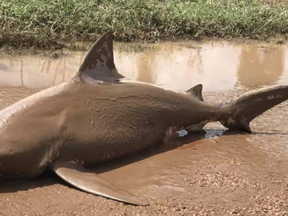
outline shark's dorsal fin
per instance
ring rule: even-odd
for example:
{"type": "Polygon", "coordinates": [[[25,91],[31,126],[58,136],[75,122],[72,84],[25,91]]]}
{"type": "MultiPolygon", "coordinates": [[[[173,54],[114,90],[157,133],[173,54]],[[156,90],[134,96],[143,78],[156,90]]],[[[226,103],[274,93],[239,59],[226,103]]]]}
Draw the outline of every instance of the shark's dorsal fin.
{"type": "Polygon", "coordinates": [[[114,82],[124,77],[118,73],[114,63],[113,50],[113,33],[110,31],[108,31],[99,38],[89,51],[75,76],[78,76],[83,79],[105,81],[114,82]]]}
{"type": "Polygon", "coordinates": [[[203,85],[201,84],[199,84],[195,86],[186,91],[188,93],[194,96],[199,99],[199,100],[204,101],[202,94],[203,85]]]}

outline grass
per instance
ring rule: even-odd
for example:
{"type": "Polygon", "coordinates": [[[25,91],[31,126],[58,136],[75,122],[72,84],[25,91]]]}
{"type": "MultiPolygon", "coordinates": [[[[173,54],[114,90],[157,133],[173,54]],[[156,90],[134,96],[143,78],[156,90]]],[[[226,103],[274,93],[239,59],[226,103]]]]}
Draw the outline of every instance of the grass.
{"type": "Polygon", "coordinates": [[[80,40],[93,41],[102,33],[110,28],[114,30],[115,39],[119,41],[150,40],[166,40],[187,38],[192,39],[200,39],[204,37],[221,38],[245,38],[262,40],[279,35],[287,37],[288,33],[288,7],[282,4],[274,4],[264,3],[257,0],[242,0],[238,1],[218,0],[206,0],[137,0],[26,0],[0,0],[0,46],[50,48],[61,48],[67,42],[80,40]]]}

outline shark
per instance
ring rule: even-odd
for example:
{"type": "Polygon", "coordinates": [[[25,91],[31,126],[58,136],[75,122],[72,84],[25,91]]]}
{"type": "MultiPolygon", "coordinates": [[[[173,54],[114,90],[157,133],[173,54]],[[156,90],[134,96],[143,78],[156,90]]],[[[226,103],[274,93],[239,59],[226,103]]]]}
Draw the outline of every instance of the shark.
{"type": "Polygon", "coordinates": [[[30,179],[38,176],[47,170],[52,170],[58,176],[69,184],[83,191],[133,205],[146,205],[147,202],[94,173],[88,170],[90,166],[114,161],[147,151],[161,144],[169,132],[175,132],[183,129],[190,130],[201,129],[209,122],[217,121],[230,130],[236,130],[251,133],[250,122],[255,118],[274,106],[288,99],[288,85],[283,85],[259,89],[245,93],[233,100],[226,101],[219,105],[205,102],[202,95],[203,86],[199,84],[184,92],[178,92],[147,83],[126,80],[117,70],[114,62],[113,49],[113,33],[109,31],[100,37],[87,54],[78,70],[70,80],[57,86],[52,87],[25,98],[0,111],[0,179],[5,181],[30,179]]]}

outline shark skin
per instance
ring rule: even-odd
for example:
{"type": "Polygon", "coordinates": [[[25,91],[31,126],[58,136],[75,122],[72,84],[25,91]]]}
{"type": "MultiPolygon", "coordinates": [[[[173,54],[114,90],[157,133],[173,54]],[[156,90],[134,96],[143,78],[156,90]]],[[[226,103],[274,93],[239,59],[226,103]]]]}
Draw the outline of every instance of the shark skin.
{"type": "Polygon", "coordinates": [[[19,180],[35,178],[46,170],[50,169],[66,182],[81,190],[98,195],[134,205],[146,205],[147,203],[134,195],[110,183],[108,179],[101,178],[95,173],[89,172],[88,166],[117,160],[146,151],[160,144],[165,138],[167,132],[193,128],[201,128],[208,122],[219,121],[229,129],[251,132],[249,123],[256,117],[272,107],[288,99],[288,85],[266,88],[246,93],[233,101],[226,102],[219,106],[204,102],[202,95],[202,85],[198,85],[182,93],[177,92],[146,83],[125,81],[115,67],[113,55],[113,32],[107,32],[99,38],[88,53],[79,69],[71,80],[60,85],[42,91],[26,98],[0,111],[0,180],[19,180]]]}

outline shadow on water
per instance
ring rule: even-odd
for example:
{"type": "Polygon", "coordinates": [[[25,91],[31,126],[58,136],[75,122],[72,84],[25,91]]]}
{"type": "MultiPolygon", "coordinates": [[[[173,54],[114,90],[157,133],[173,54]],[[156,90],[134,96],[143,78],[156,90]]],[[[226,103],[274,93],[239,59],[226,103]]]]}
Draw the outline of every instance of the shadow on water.
{"type": "Polygon", "coordinates": [[[0,193],[8,193],[22,191],[26,191],[30,189],[34,189],[35,188],[48,186],[56,184],[60,184],[64,182],[51,171],[47,171],[38,177],[34,179],[22,181],[0,181],[0,193]]]}
{"type": "MultiPolygon", "coordinates": [[[[159,154],[174,150],[182,146],[187,145],[191,148],[195,148],[196,141],[208,139],[214,137],[234,136],[235,135],[247,136],[248,134],[246,132],[238,131],[231,131],[223,129],[204,129],[206,130],[199,131],[189,132],[186,136],[178,138],[173,138],[158,146],[154,149],[148,152],[122,160],[116,161],[118,162],[113,162],[99,166],[89,168],[93,170],[97,173],[102,173],[110,171],[125,166],[129,164],[137,163],[137,162],[159,154]]],[[[253,132],[252,135],[288,135],[288,133],[267,132],[253,132]]],[[[205,143],[202,144],[205,145],[205,143]]]]}

